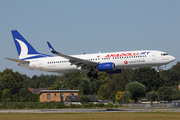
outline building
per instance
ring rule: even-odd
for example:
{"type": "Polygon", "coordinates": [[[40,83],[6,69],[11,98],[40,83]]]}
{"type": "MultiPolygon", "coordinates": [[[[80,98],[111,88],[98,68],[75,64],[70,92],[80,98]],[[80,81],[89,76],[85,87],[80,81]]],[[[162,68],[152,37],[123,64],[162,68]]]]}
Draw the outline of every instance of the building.
{"type": "Polygon", "coordinates": [[[42,90],[48,90],[47,86],[46,88],[36,88],[38,89],[34,88],[29,88],[28,90],[32,92],[33,93],[37,94],[42,90]]]}
{"type": "Polygon", "coordinates": [[[39,94],[40,100],[40,102],[52,102],[52,101],[56,102],[65,101],[66,97],[69,96],[78,96],[78,94],[79,90],[42,90],[37,94],[39,94]]]}

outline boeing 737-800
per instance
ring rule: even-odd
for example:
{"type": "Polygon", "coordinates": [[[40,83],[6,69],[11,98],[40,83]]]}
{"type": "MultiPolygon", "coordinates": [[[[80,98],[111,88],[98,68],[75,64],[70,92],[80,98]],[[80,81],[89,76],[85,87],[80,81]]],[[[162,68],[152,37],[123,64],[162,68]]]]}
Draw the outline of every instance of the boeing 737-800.
{"type": "Polygon", "coordinates": [[[100,53],[90,54],[72,55],[68,55],[62,54],[58,52],[53,48],[49,42],[47,42],[49,47],[49,48],[53,54],[57,55],[58,56],[54,56],[40,53],[35,50],[25,39],[17,30],[11,30],[12,34],[16,47],[19,57],[19,59],[5,58],[6,59],[11,60],[17,62],[19,66],[25,67],[30,69],[35,70],[50,72],[63,73],[67,72],[84,71],[89,71],[87,75],[89,77],[91,77],[98,78],[97,71],[102,71],[106,72],[110,74],[118,73],[122,73],[123,72],[125,68],[131,68],[148,67],[152,67],[157,66],[158,68],[167,64],[175,60],[175,57],[171,56],[166,53],[161,51],[151,50],[146,50],[128,51],[118,52],[100,53]],[[95,70],[94,74],[91,72],[95,70]]]}

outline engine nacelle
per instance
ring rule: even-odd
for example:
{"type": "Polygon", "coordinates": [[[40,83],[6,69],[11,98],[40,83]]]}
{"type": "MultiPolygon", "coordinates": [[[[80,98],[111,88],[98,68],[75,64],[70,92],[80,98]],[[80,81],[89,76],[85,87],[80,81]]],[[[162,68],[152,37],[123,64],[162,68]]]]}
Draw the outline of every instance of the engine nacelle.
{"type": "Polygon", "coordinates": [[[107,71],[108,74],[112,74],[123,73],[124,71],[124,69],[116,69],[118,70],[111,71],[107,71]]]}
{"type": "Polygon", "coordinates": [[[104,71],[106,72],[110,71],[114,71],[115,69],[115,64],[110,62],[108,63],[103,63],[99,64],[97,68],[99,72],[100,71],[104,71]]]}

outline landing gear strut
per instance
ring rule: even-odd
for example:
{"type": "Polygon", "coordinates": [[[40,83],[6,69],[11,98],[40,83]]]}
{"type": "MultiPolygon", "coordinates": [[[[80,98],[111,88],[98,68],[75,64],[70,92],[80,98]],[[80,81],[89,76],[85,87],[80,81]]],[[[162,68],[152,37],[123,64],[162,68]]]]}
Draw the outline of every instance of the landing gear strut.
{"type": "Polygon", "coordinates": [[[159,69],[159,65],[157,68],[157,72],[161,71],[159,69]]]}

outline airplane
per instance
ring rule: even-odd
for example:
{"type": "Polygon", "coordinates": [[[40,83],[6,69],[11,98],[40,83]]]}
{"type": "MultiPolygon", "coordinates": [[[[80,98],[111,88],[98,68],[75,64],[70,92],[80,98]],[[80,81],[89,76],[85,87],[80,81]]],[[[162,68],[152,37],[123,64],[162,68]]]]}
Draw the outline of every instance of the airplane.
{"type": "Polygon", "coordinates": [[[91,54],[69,55],[67,55],[57,52],[48,41],[47,43],[51,52],[58,56],[54,56],[41,53],[37,52],[25,38],[16,30],[11,30],[12,34],[18,54],[19,58],[20,59],[4,58],[18,63],[18,65],[32,70],[36,70],[49,72],[64,73],[69,72],[84,71],[88,71],[87,76],[89,77],[98,78],[98,76],[97,72],[99,71],[106,72],[109,74],[123,73],[125,68],[132,68],[149,67],[153,67],[157,66],[158,67],[158,71],[159,73],[159,68],[164,67],[169,63],[173,62],[176,58],[170,55],[169,55],[165,52],[154,50],[144,50],[128,51],[116,52],[100,53],[102,52],[91,54]]]}

